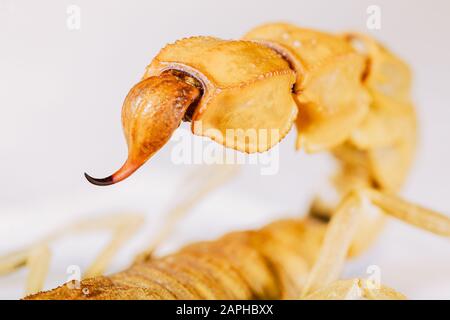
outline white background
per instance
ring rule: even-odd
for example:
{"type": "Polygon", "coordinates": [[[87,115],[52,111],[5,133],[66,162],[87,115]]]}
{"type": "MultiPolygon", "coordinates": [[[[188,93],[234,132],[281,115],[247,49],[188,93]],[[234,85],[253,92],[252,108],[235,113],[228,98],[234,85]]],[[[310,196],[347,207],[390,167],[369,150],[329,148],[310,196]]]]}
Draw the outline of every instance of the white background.
{"type": "MultiPolygon", "coordinates": [[[[120,118],[121,104],[127,92],[139,79],[145,67],[162,46],[179,38],[194,35],[212,35],[224,38],[237,38],[256,25],[271,21],[287,21],[300,25],[334,32],[352,30],[372,33],[411,64],[415,75],[414,97],[420,122],[420,143],[415,164],[403,193],[407,198],[444,212],[450,212],[450,129],[449,82],[450,68],[449,21],[450,4],[447,0],[421,1],[301,1],[297,0],[257,1],[230,0],[224,1],[79,1],[22,1],[0,0],[0,256],[30,243],[51,230],[74,220],[120,212],[137,212],[147,216],[147,223],[139,235],[120,252],[109,272],[125,267],[136,253],[148,242],[161,220],[161,216],[179,197],[179,183],[189,172],[202,169],[198,166],[174,165],[170,160],[170,144],[130,179],[116,186],[101,188],[88,184],[83,177],[84,170],[95,176],[107,175],[120,166],[126,155],[126,146],[121,130],[120,118]],[[366,8],[373,3],[382,9],[381,30],[369,31],[366,27],[366,8]],[[71,3],[81,7],[81,30],[68,30],[66,9],[71,3]]],[[[329,159],[323,155],[308,155],[293,152],[294,130],[281,145],[280,172],[274,176],[260,176],[258,166],[245,165],[240,176],[196,207],[167,244],[166,250],[189,240],[213,238],[231,229],[255,227],[277,218],[300,215],[331,169],[329,159]]],[[[383,282],[414,298],[450,298],[450,259],[448,241],[392,221],[373,248],[346,268],[344,277],[363,276],[368,265],[375,264],[381,267],[383,282]]],[[[67,280],[66,267],[74,263],[84,269],[108,237],[103,232],[68,239],[56,242],[47,289],[67,280]]],[[[22,271],[0,278],[0,298],[17,298],[22,297],[26,271],[22,271]]]]}

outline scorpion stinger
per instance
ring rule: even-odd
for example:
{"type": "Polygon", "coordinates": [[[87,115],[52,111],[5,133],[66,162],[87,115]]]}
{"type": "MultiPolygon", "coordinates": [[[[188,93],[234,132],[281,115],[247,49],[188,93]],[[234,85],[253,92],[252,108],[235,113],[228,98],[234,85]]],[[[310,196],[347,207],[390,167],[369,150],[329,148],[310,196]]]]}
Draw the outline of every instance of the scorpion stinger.
{"type": "Polygon", "coordinates": [[[87,180],[93,184],[102,186],[114,184],[127,178],[142,165],[169,140],[172,134],[180,124],[188,108],[199,98],[201,93],[200,89],[188,83],[183,75],[172,72],[167,72],[157,76],[148,77],[137,84],[131,89],[124,102],[122,110],[122,123],[128,146],[128,158],[122,167],[113,174],[105,178],[94,178],[85,173],[87,180]]]}

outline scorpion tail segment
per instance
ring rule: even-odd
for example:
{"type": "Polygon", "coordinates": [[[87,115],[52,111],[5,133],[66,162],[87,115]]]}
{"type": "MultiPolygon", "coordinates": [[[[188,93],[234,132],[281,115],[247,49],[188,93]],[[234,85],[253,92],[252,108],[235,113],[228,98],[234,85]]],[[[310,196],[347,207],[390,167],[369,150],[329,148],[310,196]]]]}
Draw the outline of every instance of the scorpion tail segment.
{"type": "Polygon", "coordinates": [[[122,110],[122,124],[128,147],[128,158],[123,166],[116,172],[108,177],[100,179],[93,178],[85,174],[88,181],[96,185],[110,185],[123,180],[129,176],[141,166],[169,140],[172,134],[180,124],[189,106],[194,105],[201,95],[201,90],[197,87],[188,83],[185,76],[181,76],[171,72],[167,72],[158,76],[154,76],[144,79],[132,88],[125,99],[122,110]]]}

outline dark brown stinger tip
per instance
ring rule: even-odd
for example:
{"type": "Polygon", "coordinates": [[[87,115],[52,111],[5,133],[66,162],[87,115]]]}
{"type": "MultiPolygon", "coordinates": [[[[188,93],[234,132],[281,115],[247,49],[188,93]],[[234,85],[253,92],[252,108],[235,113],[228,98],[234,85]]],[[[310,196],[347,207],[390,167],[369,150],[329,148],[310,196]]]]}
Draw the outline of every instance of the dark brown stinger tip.
{"type": "Polygon", "coordinates": [[[105,178],[94,178],[90,176],[86,173],[84,173],[85,178],[91,183],[98,186],[106,186],[114,184],[114,180],[112,175],[105,178]]]}
{"type": "Polygon", "coordinates": [[[87,180],[91,183],[98,186],[106,186],[114,184],[123,180],[130,176],[134,172],[145,162],[145,158],[141,163],[137,163],[127,160],[121,168],[113,174],[105,178],[94,178],[85,173],[84,174],[87,180]]]}

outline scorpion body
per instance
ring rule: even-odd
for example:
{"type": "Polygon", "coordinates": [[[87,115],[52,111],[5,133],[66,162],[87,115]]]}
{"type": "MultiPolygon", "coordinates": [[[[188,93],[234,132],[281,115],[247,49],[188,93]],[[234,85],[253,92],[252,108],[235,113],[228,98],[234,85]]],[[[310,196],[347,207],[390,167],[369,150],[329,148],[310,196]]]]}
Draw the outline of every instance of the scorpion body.
{"type": "Polygon", "coordinates": [[[325,228],[325,224],[316,221],[284,220],[269,225],[257,231],[236,232],[226,235],[219,240],[192,244],[169,256],[135,263],[127,270],[108,277],[99,277],[83,280],[79,289],[75,290],[66,285],[54,290],[28,297],[42,299],[270,299],[293,298],[299,296],[305,277],[299,277],[300,273],[305,275],[312,264],[318,251],[325,228]]]}
{"type": "MultiPolygon", "coordinates": [[[[109,276],[99,276],[84,280],[78,290],[65,285],[53,290],[32,295],[31,299],[276,299],[308,297],[330,298],[330,292],[338,292],[347,285],[337,281],[346,257],[356,255],[365,250],[377,236],[385,220],[384,214],[368,215],[367,201],[384,213],[444,236],[450,236],[450,221],[445,216],[402,200],[395,195],[403,184],[413,157],[416,141],[416,119],[410,96],[411,78],[408,66],[388,50],[367,36],[356,34],[335,35],[296,27],[287,23],[266,24],[251,31],[238,41],[228,41],[210,37],[195,37],[180,40],[163,48],[147,68],[142,80],[130,92],[124,102],[122,120],[129,149],[128,159],[121,169],[107,178],[98,179],[85,175],[93,184],[108,185],[125,179],[164,145],[182,120],[191,121],[193,134],[207,136],[226,147],[249,153],[266,151],[280,141],[295,123],[298,132],[297,147],[310,152],[329,151],[339,160],[341,169],[332,180],[341,199],[336,203],[326,203],[319,199],[314,202],[306,219],[281,220],[259,230],[231,233],[216,241],[192,244],[175,253],[162,258],[144,257],[122,272],[109,276]],[[248,134],[248,130],[276,132],[270,135],[248,134]],[[236,130],[234,135],[227,134],[230,129],[236,130]]],[[[403,298],[388,287],[375,290],[366,290],[366,297],[403,298]]]]}

